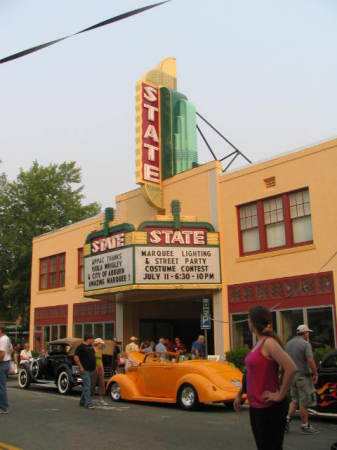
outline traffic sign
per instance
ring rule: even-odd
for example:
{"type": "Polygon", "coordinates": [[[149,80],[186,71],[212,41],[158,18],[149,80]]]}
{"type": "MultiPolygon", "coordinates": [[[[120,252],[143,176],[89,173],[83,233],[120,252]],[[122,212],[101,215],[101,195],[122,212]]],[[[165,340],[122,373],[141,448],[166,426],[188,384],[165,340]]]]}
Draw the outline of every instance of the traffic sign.
{"type": "Polygon", "coordinates": [[[206,330],[211,329],[211,320],[209,315],[201,314],[201,329],[206,330]]]}
{"type": "Polygon", "coordinates": [[[205,330],[210,329],[211,329],[210,308],[209,299],[205,298],[203,299],[202,300],[202,305],[201,324],[201,329],[205,330]]]}

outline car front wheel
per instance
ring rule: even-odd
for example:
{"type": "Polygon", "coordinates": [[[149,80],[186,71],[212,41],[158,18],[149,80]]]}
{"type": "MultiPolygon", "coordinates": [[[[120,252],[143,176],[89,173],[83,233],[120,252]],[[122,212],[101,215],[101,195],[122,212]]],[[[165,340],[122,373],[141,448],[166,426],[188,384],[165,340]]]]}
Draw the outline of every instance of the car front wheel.
{"type": "Polygon", "coordinates": [[[109,393],[111,400],[117,402],[122,400],[121,396],[120,387],[118,383],[114,382],[109,386],[109,393]]]}
{"type": "Polygon", "coordinates": [[[67,371],[63,371],[59,373],[57,380],[57,388],[59,393],[63,395],[64,395],[68,394],[71,390],[72,389],[72,385],[69,373],[67,371]]]}
{"type": "Polygon", "coordinates": [[[195,388],[190,384],[185,384],[180,387],[177,400],[180,407],[185,410],[192,410],[197,409],[199,405],[199,401],[197,392],[195,388]]]}
{"type": "Polygon", "coordinates": [[[31,381],[31,377],[29,372],[27,368],[25,367],[19,369],[18,380],[19,387],[23,389],[27,389],[29,386],[31,381]]]}
{"type": "Polygon", "coordinates": [[[38,360],[34,360],[31,364],[31,370],[32,376],[34,379],[38,378],[40,370],[39,362],[38,360]]]}

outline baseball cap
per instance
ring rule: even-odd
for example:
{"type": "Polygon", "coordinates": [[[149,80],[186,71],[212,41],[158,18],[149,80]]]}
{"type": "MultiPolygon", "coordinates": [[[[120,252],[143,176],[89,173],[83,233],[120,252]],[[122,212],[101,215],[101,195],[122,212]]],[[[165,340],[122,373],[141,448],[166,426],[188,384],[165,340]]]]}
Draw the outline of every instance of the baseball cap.
{"type": "Polygon", "coordinates": [[[303,324],[302,324],[298,326],[296,330],[297,334],[301,334],[307,332],[311,332],[314,330],[309,329],[307,325],[303,324]]]}
{"type": "Polygon", "coordinates": [[[94,344],[103,344],[104,345],[105,344],[103,340],[104,339],[98,338],[97,337],[94,341],[94,344]]]}

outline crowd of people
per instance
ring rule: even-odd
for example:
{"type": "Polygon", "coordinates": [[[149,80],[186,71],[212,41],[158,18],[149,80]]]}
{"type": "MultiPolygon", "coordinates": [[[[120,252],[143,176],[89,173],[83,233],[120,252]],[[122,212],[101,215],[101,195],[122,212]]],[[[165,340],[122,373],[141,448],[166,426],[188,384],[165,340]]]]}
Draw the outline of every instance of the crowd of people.
{"type": "MultiPolygon", "coordinates": [[[[308,422],[308,408],[316,403],[315,385],[318,379],[317,367],[314,360],[309,336],[312,331],[304,323],[298,326],[296,335],[284,346],[272,328],[272,316],[270,311],[261,305],[250,309],[248,318],[249,328],[256,337],[256,344],[245,358],[245,370],[242,386],[234,401],[234,409],[239,412],[245,393],[248,399],[251,427],[258,450],[282,450],[285,431],[289,433],[291,418],[298,409],[301,419],[301,431],[305,434],[314,434],[318,431],[308,422]]],[[[83,382],[80,405],[89,409],[95,408],[92,399],[94,389],[98,386],[99,404],[106,405],[104,398],[105,391],[103,363],[102,359],[104,340],[88,335],[76,349],[74,359],[80,370],[83,382]]],[[[178,336],[172,341],[162,336],[157,342],[146,340],[139,345],[137,337],[132,336],[123,353],[117,342],[114,348],[113,363],[115,370],[124,365],[128,369],[127,361],[132,352],[150,353],[155,352],[174,352],[183,357],[187,354],[187,348],[178,336]]],[[[26,364],[33,358],[27,342],[22,350],[17,346],[12,347],[10,340],[4,333],[4,329],[0,327],[0,414],[5,414],[9,411],[6,384],[12,354],[16,363],[26,364]]],[[[200,335],[193,343],[191,349],[192,359],[205,358],[206,353],[204,336],[200,335]]]]}
{"type": "MultiPolygon", "coordinates": [[[[176,353],[181,356],[186,356],[188,352],[186,346],[179,337],[176,337],[173,342],[168,338],[160,337],[157,343],[152,340],[146,340],[138,344],[138,337],[132,336],[129,343],[125,347],[125,356],[127,359],[128,354],[134,351],[143,353],[160,352],[171,352],[176,353]]],[[[200,335],[193,343],[191,347],[191,359],[201,359],[206,357],[205,339],[204,335],[200,335]]]]}
{"type": "Polygon", "coordinates": [[[152,340],[146,340],[142,342],[138,345],[138,338],[133,335],[130,339],[130,343],[126,345],[125,352],[128,353],[132,351],[138,351],[142,353],[161,352],[173,352],[178,353],[181,355],[185,355],[187,352],[186,346],[181,341],[179,337],[175,338],[174,343],[168,338],[160,337],[157,343],[152,340]]]}

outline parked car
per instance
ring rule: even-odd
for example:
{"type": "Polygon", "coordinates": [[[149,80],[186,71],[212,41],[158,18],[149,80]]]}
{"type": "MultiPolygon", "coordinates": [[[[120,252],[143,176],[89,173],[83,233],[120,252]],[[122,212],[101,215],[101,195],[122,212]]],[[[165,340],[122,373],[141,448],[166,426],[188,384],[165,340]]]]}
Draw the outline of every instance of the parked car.
{"type": "Polygon", "coordinates": [[[316,385],[317,399],[317,406],[310,409],[310,412],[315,415],[328,416],[332,416],[337,417],[337,350],[334,350],[325,356],[318,366],[318,375],[319,373],[318,381],[316,385]]]}
{"type": "Polygon", "coordinates": [[[204,360],[197,360],[179,361],[179,354],[167,352],[156,352],[145,354],[133,352],[128,356],[131,364],[125,374],[116,374],[107,381],[107,390],[112,401],[129,400],[168,403],[178,403],[180,407],[186,410],[196,409],[200,403],[232,403],[241,386],[242,372],[227,362],[219,362],[204,360]]]}
{"type": "MultiPolygon", "coordinates": [[[[66,338],[53,341],[48,344],[47,354],[33,359],[28,363],[19,364],[18,379],[19,387],[23,389],[27,389],[31,383],[55,384],[59,393],[64,395],[69,393],[73,387],[83,384],[79,368],[79,366],[75,364],[74,359],[75,350],[82,341],[81,339],[71,338],[66,338]]],[[[107,379],[113,374],[112,363],[112,353],[113,345],[112,341],[106,341],[106,345],[103,351],[103,362],[105,369],[105,375],[107,379]]]]}

